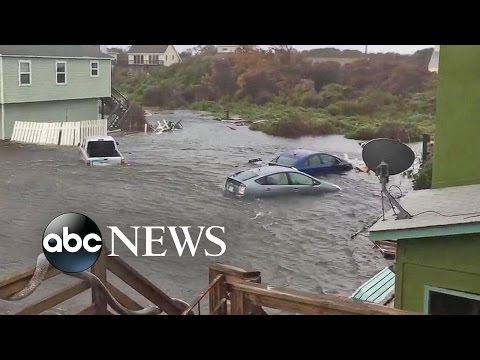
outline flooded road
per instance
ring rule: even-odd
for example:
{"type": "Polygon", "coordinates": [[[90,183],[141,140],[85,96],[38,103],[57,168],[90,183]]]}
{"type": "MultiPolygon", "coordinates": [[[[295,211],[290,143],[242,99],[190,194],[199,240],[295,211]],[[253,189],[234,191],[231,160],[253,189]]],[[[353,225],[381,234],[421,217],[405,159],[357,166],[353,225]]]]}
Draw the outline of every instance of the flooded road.
{"type": "MultiPolygon", "coordinates": [[[[208,261],[218,261],[262,272],[262,281],[275,286],[287,286],[308,291],[331,293],[338,292],[349,294],[387,263],[364,235],[351,240],[350,236],[381,214],[380,185],[377,177],[352,171],[342,175],[330,175],[325,178],[343,188],[340,193],[314,197],[256,200],[231,199],[222,195],[226,176],[247,167],[248,159],[260,158],[267,162],[280,152],[294,148],[306,148],[330,152],[342,156],[345,152],[351,158],[361,158],[361,148],[357,142],[338,136],[306,138],[294,140],[273,137],[241,127],[234,131],[224,124],[190,112],[177,112],[160,116],[171,121],[183,120],[184,130],[163,134],[113,134],[130,166],[120,167],[87,167],[80,162],[77,149],[0,144],[0,274],[33,266],[41,249],[41,237],[46,226],[55,217],[66,212],[80,212],[90,217],[99,225],[105,239],[111,242],[107,226],[118,226],[127,234],[130,226],[225,226],[225,234],[220,236],[226,243],[226,253],[220,258],[204,257],[202,243],[194,259],[188,251],[180,258],[171,243],[162,248],[173,249],[164,257],[136,257],[120,242],[116,247],[116,252],[169,295],[190,301],[208,284],[208,261]]],[[[392,184],[399,184],[405,194],[411,189],[410,181],[400,176],[391,179],[392,184]]],[[[0,313],[10,310],[18,305],[0,301],[0,313]]],[[[139,238],[140,245],[145,237],[142,233],[139,238]]],[[[69,281],[61,278],[56,282],[69,281]]]]}

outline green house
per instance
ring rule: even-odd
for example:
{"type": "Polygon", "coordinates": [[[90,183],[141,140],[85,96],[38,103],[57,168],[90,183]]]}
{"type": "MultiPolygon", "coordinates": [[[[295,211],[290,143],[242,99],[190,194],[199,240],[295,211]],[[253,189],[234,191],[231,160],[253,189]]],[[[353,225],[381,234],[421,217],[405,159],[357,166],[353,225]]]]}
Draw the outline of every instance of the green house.
{"type": "Polygon", "coordinates": [[[111,57],[101,51],[99,45],[0,45],[0,140],[10,139],[16,121],[47,122],[54,122],[94,120],[99,119],[99,99],[111,97],[111,57]]]}
{"type": "Polygon", "coordinates": [[[440,46],[439,79],[432,189],[412,192],[400,200],[401,206],[413,216],[409,219],[397,220],[392,211],[370,229],[371,241],[392,240],[397,241],[397,258],[395,268],[395,307],[406,310],[429,314],[480,314],[480,166],[480,144],[477,139],[480,130],[480,46],[440,46]]]}

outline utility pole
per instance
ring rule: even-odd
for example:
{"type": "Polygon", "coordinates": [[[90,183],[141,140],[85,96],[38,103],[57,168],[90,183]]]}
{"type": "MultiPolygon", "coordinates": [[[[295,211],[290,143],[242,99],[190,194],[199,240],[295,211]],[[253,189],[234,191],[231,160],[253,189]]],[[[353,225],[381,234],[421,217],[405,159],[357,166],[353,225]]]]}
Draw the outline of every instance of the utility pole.
{"type": "Polygon", "coordinates": [[[367,55],[368,51],[368,45],[365,45],[365,55],[367,55]]]}

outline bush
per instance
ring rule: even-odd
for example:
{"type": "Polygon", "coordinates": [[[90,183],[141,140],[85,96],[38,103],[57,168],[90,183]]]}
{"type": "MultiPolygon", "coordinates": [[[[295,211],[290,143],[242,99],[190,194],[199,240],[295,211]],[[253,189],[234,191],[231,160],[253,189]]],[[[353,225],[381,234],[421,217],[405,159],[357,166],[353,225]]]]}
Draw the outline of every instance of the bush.
{"type": "Polygon", "coordinates": [[[418,174],[415,175],[413,180],[414,186],[413,185],[414,190],[430,189],[431,187],[432,181],[433,165],[432,161],[427,161],[422,167],[418,174]]]}
{"type": "Polygon", "coordinates": [[[136,103],[130,103],[130,109],[121,125],[122,130],[127,131],[144,131],[144,127],[146,122],[145,118],[144,111],[140,105],[136,103]]]}
{"type": "Polygon", "coordinates": [[[361,140],[371,140],[377,137],[376,134],[377,129],[371,126],[363,126],[346,134],[346,137],[350,139],[361,140]]]}
{"type": "Polygon", "coordinates": [[[382,137],[402,141],[400,142],[409,143],[419,141],[422,139],[422,135],[418,127],[414,124],[404,124],[396,122],[389,122],[381,125],[376,131],[376,137],[382,137]]]}
{"type": "Polygon", "coordinates": [[[348,133],[345,137],[358,140],[371,140],[377,138],[387,138],[397,140],[405,143],[409,143],[421,140],[421,132],[415,124],[406,124],[395,122],[390,122],[382,124],[378,127],[371,126],[363,126],[348,133]]]}
{"type": "Polygon", "coordinates": [[[302,116],[303,115],[295,114],[297,115],[283,117],[282,119],[269,123],[257,124],[250,126],[254,130],[261,130],[271,135],[280,136],[290,138],[298,138],[304,136],[317,136],[334,134],[336,132],[336,128],[331,121],[320,119],[309,119],[302,116]]]}

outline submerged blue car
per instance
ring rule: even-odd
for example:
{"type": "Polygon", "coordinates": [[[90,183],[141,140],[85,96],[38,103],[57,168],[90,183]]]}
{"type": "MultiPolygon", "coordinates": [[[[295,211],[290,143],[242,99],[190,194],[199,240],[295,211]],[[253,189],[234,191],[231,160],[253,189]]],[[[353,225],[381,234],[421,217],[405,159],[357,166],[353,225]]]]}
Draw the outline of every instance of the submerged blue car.
{"type": "Polygon", "coordinates": [[[293,167],[302,172],[312,175],[325,172],[340,172],[352,170],[353,166],[348,162],[335,156],[328,154],[309,150],[300,149],[294,150],[283,153],[278,157],[271,161],[269,165],[276,165],[293,167]]]}

